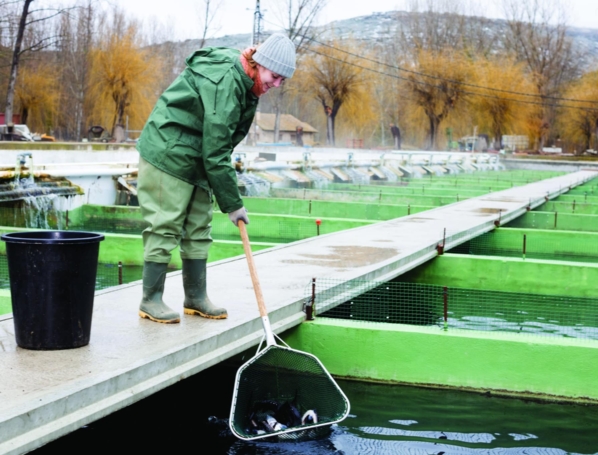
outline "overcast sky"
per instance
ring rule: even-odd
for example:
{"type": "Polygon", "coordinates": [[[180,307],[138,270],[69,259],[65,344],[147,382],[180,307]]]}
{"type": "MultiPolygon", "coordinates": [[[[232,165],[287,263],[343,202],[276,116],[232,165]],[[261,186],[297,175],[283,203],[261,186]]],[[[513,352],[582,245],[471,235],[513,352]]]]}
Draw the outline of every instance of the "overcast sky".
{"type": "MultiPolygon", "coordinates": [[[[119,0],[118,5],[146,22],[154,21],[168,27],[175,32],[175,39],[197,38],[200,34],[198,24],[200,16],[198,9],[203,0],[119,0]]],[[[328,4],[320,17],[320,25],[336,20],[366,15],[376,12],[382,12],[394,10],[408,10],[408,0],[328,0],[328,4]]],[[[215,30],[211,36],[219,36],[240,33],[251,33],[253,25],[253,14],[256,4],[256,0],[220,0],[222,5],[216,17],[215,30]]],[[[563,0],[569,17],[568,24],[572,26],[598,28],[598,0],[563,0]]],[[[469,0],[477,14],[495,18],[501,16],[501,0],[469,0]]],[[[281,3],[280,0],[261,0],[261,6],[264,16],[266,30],[276,29],[280,23],[275,6],[281,3]]]]}

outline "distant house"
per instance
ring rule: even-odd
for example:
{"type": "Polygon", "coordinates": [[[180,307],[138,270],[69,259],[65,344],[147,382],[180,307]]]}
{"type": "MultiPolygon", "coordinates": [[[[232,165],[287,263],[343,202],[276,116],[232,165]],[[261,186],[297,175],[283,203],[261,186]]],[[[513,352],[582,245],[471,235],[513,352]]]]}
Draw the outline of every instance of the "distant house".
{"type": "MultiPolygon", "coordinates": [[[[284,143],[296,143],[296,135],[297,127],[303,128],[303,141],[304,145],[313,145],[315,141],[315,135],[318,131],[307,123],[301,121],[295,117],[289,114],[280,114],[279,139],[277,142],[284,143]]],[[[257,112],[254,121],[258,124],[255,130],[257,134],[256,142],[272,143],[275,142],[274,138],[275,114],[271,113],[263,113],[257,112]]],[[[254,131],[253,127],[250,131],[248,140],[251,140],[254,131]]]]}

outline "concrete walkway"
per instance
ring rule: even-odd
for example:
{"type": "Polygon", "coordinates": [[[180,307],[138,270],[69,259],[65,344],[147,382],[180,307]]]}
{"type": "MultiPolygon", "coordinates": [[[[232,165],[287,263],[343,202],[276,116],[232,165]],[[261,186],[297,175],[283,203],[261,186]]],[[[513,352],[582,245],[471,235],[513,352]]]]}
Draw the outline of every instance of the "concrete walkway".
{"type": "MultiPolygon", "coordinates": [[[[208,290],[211,300],[228,308],[230,319],[218,321],[183,315],[180,324],[170,325],[157,324],[138,317],[137,310],[141,294],[141,282],[109,289],[96,294],[90,345],[79,349],[58,351],[28,351],[15,346],[13,320],[5,316],[0,323],[0,453],[24,453],[128,405],[257,344],[262,337],[263,331],[246,262],[243,256],[210,264],[208,271],[208,290]]],[[[438,245],[444,243],[447,249],[495,228],[495,223],[504,223],[596,176],[596,172],[582,171],[467,200],[411,216],[309,239],[255,253],[255,260],[274,332],[281,332],[302,322],[304,318],[303,306],[313,277],[347,281],[357,279],[380,281],[389,280],[436,256],[438,245]]],[[[183,290],[180,271],[167,277],[165,301],[182,313],[183,290]]]]}

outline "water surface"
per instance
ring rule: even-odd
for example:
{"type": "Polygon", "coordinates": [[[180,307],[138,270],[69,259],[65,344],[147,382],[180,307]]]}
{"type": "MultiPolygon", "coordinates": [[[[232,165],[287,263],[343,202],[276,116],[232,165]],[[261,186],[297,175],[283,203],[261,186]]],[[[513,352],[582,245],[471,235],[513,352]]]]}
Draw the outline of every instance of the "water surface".
{"type": "Polygon", "coordinates": [[[37,455],[93,451],[123,453],[128,451],[151,452],[246,455],[311,454],[341,454],[350,455],[373,454],[445,455],[454,454],[529,454],[533,455],[598,454],[598,406],[544,403],[512,398],[501,398],[486,394],[344,381],[338,382],[351,401],[351,415],[344,422],[332,428],[330,434],[320,440],[281,443],[240,441],[231,436],[226,424],[231,402],[236,364],[212,368],[51,443],[33,452],[37,455]],[[216,417],[215,423],[208,422],[211,415],[216,417]]]}

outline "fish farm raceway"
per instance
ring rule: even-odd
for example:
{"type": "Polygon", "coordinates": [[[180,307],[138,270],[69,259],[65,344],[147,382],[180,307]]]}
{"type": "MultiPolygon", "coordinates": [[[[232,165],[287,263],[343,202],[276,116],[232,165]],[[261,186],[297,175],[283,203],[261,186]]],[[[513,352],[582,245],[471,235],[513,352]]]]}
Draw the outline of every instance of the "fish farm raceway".
{"type": "MultiPolygon", "coordinates": [[[[500,159],[491,155],[432,152],[388,153],[348,150],[262,150],[248,146],[237,151],[244,167],[237,176],[251,220],[247,227],[273,330],[292,348],[316,355],[335,379],[377,384],[403,385],[533,399],[548,403],[598,404],[598,294],[598,166],[592,162],[500,159]]],[[[238,230],[225,215],[215,211],[208,271],[208,292],[212,301],[222,303],[231,315],[224,322],[184,316],[178,325],[155,324],[137,317],[143,256],[141,233],[145,226],[136,203],[136,154],[135,150],[104,150],[32,151],[30,158],[18,150],[2,151],[4,167],[0,189],[0,232],[4,233],[49,230],[97,231],[106,237],[100,246],[90,345],[81,348],[55,351],[33,351],[20,348],[15,344],[8,270],[5,256],[0,256],[0,330],[2,375],[0,381],[0,453],[26,453],[145,399],[211,367],[236,361],[254,351],[262,337],[262,328],[238,230]]],[[[166,282],[164,300],[179,312],[183,296],[180,258],[175,250],[166,282]]]]}

